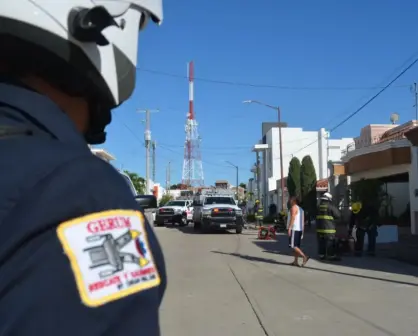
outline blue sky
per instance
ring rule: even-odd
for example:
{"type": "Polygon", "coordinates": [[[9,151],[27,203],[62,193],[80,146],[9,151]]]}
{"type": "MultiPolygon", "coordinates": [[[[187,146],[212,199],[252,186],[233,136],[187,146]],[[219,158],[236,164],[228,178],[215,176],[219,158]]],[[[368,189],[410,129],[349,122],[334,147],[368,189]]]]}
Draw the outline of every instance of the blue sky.
{"type": "MultiPolygon", "coordinates": [[[[235,170],[224,163],[227,159],[240,167],[240,181],[246,181],[251,175],[249,170],[255,155],[248,150],[261,137],[261,121],[276,121],[275,111],[254,105],[243,105],[242,100],[255,99],[281,106],[284,120],[292,127],[302,127],[306,130],[316,130],[322,127],[333,127],[379,90],[373,87],[385,85],[418,54],[418,28],[417,24],[418,2],[411,0],[353,0],[349,1],[319,0],[284,1],[274,0],[221,0],[201,1],[183,0],[171,1],[165,0],[165,20],[160,27],[150,24],[140,38],[139,65],[136,90],[131,99],[115,111],[113,122],[108,128],[108,139],[104,147],[117,157],[116,166],[145,175],[145,149],[143,145],[144,115],[136,113],[136,109],[157,108],[161,111],[151,115],[152,138],[157,141],[157,181],[165,184],[166,163],[172,161],[171,183],[180,183],[183,162],[184,126],[188,105],[187,61],[195,61],[195,76],[212,80],[291,87],[293,89],[264,88],[195,81],[195,109],[202,141],[201,148],[206,185],[218,179],[226,179],[235,183],[235,170]],[[158,74],[147,70],[166,73],[174,76],[158,74]]],[[[398,112],[402,123],[414,118],[413,97],[408,86],[418,79],[418,66],[415,66],[381,96],[360,113],[333,133],[332,138],[357,136],[361,127],[370,123],[387,123],[392,112],[398,112]]]]}

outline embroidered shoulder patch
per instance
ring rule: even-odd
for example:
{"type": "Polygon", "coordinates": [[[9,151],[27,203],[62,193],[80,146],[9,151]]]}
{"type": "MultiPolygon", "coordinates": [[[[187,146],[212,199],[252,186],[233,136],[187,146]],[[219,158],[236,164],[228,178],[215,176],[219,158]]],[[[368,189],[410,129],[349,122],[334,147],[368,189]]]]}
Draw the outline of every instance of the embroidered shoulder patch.
{"type": "Polygon", "coordinates": [[[137,211],[121,210],[114,210],[101,212],[74,219],[60,224],[57,229],[57,234],[66,254],[70,261],[82,302],[89,307],[97,307],[118,299],[158,286],[161,281],[148,241],[142,213],[137,211]]]}

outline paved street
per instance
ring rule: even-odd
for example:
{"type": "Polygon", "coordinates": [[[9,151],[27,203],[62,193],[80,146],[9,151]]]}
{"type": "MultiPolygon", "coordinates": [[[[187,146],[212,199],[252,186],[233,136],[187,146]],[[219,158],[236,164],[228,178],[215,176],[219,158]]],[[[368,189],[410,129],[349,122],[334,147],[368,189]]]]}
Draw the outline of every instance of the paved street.
{"type": "MultiPolygon", "coordinates": [[[[166,255],[169,278],[169,283],[161,313],[162,335],[167,336],[241,336],[282,335],[286,334],[327,336],[360,335],[375,336],[390,335],[405,336],[418,334],[418,268],[393,261],[377,258],[346,258],[342,265],[331,265],[311,259],[305,268],[286,266],[292,260],[287,254],[286,237],[280,236],[278,241],[257,241],[255,231],[246,231],[242,236],[231,233],[194,234],[192,227],[184,229],[174,228],[155,228],[166,255]]],[[[313,253],[314,249],[313,236],[305,235],[306,250],[313,253]]]]}

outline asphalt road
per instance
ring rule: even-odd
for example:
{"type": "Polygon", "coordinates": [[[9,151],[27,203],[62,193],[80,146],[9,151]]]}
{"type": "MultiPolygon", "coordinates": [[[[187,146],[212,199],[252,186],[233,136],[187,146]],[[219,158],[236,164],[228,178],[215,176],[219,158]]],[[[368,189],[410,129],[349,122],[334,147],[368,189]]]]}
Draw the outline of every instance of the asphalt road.
{"type": "MultiPolygon", "coordinates": [[[[277,241],[258,241],[254,231],[246,231],[241,235],[230,233],[195,234],[192,228],[155,228],[165,253],[169,279],[168,288],[161,311],[162,336],[241,336],[284,335],[341,336],[348,335],[383,336],[388,335],[405,336],[418,334],[418,268],[386,259],[366,257],[361,258],[347,257],[338,265],[317,261],[312,258],[304,269],[286,265],[292,260],[288,253],[287,238],[281,235],[277,241]]],[[[305,234],[305,250],[314,255],[315,243],[312,235],[305,234]]]]}

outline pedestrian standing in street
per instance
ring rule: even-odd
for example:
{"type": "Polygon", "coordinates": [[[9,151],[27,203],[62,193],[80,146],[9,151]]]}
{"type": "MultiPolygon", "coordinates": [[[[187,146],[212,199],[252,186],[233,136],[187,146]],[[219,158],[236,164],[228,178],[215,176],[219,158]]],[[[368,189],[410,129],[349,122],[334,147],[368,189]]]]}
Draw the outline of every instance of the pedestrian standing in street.
{"type": "Polygon", "coordinates": [[[166,273],[163,254],[155,235],[123,177],[111,165],[92,154],[87,144],[102,144],[106,138],[105,128],[111,121],[111,111],[129,98],[134,91],[137,71],[138,36],[150,19],[160,23],[162,19],[162,0],[91,1],[87,0],[14,0],[0,2],[0,202],[0,222],[2,229],[0,240],[0,335],[7,336],[57,335],[61,336],[86,335],[160,336],[159,309],[166,287],[166,273]]]}
{"type": "Polygon", "coordinates": [[[289,265],[296,266],[300,266],[298,261],[299,257],[303,259],[302,266],[305,266],[309,259],[309,256],[306,256],[302,250],[301,247],[304,231],[304,212],[302,208],[298,204],[296,197],[291,197],[289,201],[290,207],[288,225],[289,247],[293,248],[294,254],[294,261],[289,265]]]}

